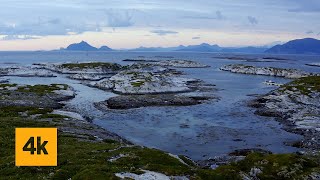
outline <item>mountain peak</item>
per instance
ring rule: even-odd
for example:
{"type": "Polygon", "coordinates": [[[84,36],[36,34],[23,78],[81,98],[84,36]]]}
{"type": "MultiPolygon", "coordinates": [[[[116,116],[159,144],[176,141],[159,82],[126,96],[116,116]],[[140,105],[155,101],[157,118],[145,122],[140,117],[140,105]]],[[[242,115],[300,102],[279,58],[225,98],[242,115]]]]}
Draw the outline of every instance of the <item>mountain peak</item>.
{"type": "Polygon", "coordinates": [[[104,51],[111,51],[112,49],[105,45],[103,47],[102,45],[99,49],[99,50],[104,51]]]}
{"type": "Polygon", "coordinates": [[[83,40],[79,43],[77,44],[89,44],[85,41],[83,40]]]}
{"type": "Polygon", "coordinates": [[[211,45],[207,43],[204,43],[200,44],[200,46],[211,46],[211,45]]]}
{"type": "Polygon", "coordinates": [[[312,38],[306,38],[302,39],[298,39],[290,41],[282,45],[277,45],[267,50],[266,53],[285,54],[320,54],[320,40],[319,40],[312,38]]]}
{"type": "Polygon", "coordinates": [[[79,43],[70,44],[65,50],[70,51],[99,51],[97,50],[106,51],[111,51],[112,49],[107,46],[103,46],[100,48],[99,49],[90,45],[90,44],[85,41],[84,42],[83,40],[79,43]]]}

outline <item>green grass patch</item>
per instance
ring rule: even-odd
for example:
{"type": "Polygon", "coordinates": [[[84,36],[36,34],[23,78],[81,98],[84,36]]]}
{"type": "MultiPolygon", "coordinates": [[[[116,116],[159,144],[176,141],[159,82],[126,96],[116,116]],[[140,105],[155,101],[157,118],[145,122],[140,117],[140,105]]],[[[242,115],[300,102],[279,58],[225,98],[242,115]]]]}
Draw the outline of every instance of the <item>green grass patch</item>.
{"type": "Polygon", "coordinates": [[[65,90],[69,87],[67,85],[63,84],[53,84],[49,85],[30,85],[19,87],[18,87],[17,91],[22,92],[32,93],[36,93],[40,95],[48,94],[49,93],[53,93],[53,91],[58,90],[65,90]]]}
{"type": "Polygon", "coordinates": [[[16,84],[0,84],[1,89],[2,88],[9,87],[16,87],[18,85],[16,84]]]}
{"type": "Polygon", "coordinates": [[[42,114],[42,115],[38,117],[41,119],[61,119],[68,118],[70,117],[62,115],[56,114],[42,114]]]}
{"type": "Polygon", "coordinates": [[[190,159],[183,155],[182,155],[177,156],[184,162],[190,166],[196,166],[196,164],[190,159]]]}
{"type": "Polygon", "coordinates": [[[293,154],[277,154],[265,155],[257,153],[254,153],[249,155],[242,161],[225,166],[218,167],[215,171],[219,174],[226,174],[224,173],[232,174],[232,172],[239,172],[241,171],[246,173],[250,172],[251,168],[256,167],[262,170],[262,173],[258,175],[258,178],[263,179],[268,179],[272,180],[277,179],[303,179],[312,172],[319,172],[319,164],[315,162],[315,161],[311,159],[306,157],[293,154]]]}
{"type": "Polygon", "coordinates": [[[28,115],[43,114],[49,113],[53,111],[52,109],[44,108],[26,107],[8,106],[6,107],[1,107],[0,110],[0,117],[17,117],[21,115],[19,114],[24,112],[28,115]]]}
{"type": "Polygon", "coordinates": [[[116,63],[99,62],[92,62],[90,63],[70,63],[62,64],[61,67],[64,68],[73,69],[71,70],[80,69],[85,69],[98,68],[102,68],[114,70],[119,70],[123,67],[122,66],[116,63]]]}
{"type": "Polygon", "coordinates": [[[140,87],[144,85],[145,83],[145,81],[138,81],[134,82],[131,82],[131,85],[134,87],[140,87]]]}
{"type": "Polygon", "coordinates": [[[301,94],[308,95],[313,92],[320,92],[320,76],[308,76],[310,77],[306,77],[300,78],[282,86],[280,89],[283,92],[287,90],[292,91],[299,91],[301,94]]]}

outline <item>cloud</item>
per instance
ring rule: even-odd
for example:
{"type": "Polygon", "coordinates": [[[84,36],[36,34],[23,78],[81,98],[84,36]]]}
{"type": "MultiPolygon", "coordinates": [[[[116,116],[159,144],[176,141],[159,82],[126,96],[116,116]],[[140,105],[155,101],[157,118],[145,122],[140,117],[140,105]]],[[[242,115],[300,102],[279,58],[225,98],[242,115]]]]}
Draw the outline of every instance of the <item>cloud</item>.
{"type": "Polygon", "coordinates": [[[248,18],[249,23],[253,25],[257,25],[258,23],[258,21],[255,17],[251,16],[246,17],[248,18]]]}
{"type": "Polygon", "coordinates": [[[18,40],[28,40],[33,39],[37,39],[41,38],[36,36],[22,35],[7,35],[1,38],[0,39],[1,41],[5,41],[18,40]]]}
{"type": "Polygon", "coordinates": [[[107,17],[107,25],[110,27],[129,27],[134,25],[134,23],[132,19],[133,18],[133,14],[134,10],[117,10],[111,9],[106,11],[107,17]]]}
{"type": "Polygon", "coordinates": [[[197,36],[198,37],[192,37],[192,39],[197,40],[197,39],[201,39],[201,38],[197,36]]]}
{"type": "Polygon", "coordinates": [[[320,35],[320,31],[319,33],[316,35],[320,35]]]}
{"type": "MultiPolygon", "coordinates": [[[[72,1],[54,0],[50,1],[36,0],[25,1],[21,0],[14,0],[10,1],[1,1],[0,22],[0,36],[9,39],[21,38],[25,35],[32,37],[38,36],[42,39],[47,36],[54,36],[58,35],[59,37],[51,37],[63,44],[63,41],[59,40],[61,36],[72,36],[73,39],[83,35],[83,39],[90,39],[95,42],[96,34],[112,40],[110,41],[116,45],[131,46],[135,43],[138,43],[136,39],[138,33],[148,33],[152,38],[156,36],[171,37],[178,33],[187,35],[179,37],[180,43],[189,43],[193,36],[200,36],[203,40],[205,35],[208,41],[217,41],[222,44],[229,44],[238,45],[242,43],[252,44],[280,40],[286,41],[290,39],[298,38],[308,30],[312,29],[315,36],[320,28],[320,23],[317,22],[319,18],[320,0],[262,0],[258,1],[252,0],[235,1],[207,0],[192,1],[174,0],[125,0],[119,1],[111,0],[107,1],[103,0],[76,0],[72,1]],[[117,36],[126,31],[126,36],[131,37],[127,42],[123,42],[123,36],[117,36]],[[212,32],[224,34],[216,38],[205,34],[212,32]],[[247,41],[250,34],[251,38],[254,36],[262,37],[255,41],[247,41]],[[309,12],[304,14],[298,14],[288,13],[288,9],[291,12],[309,12]],[[83,32],[98,32],[103,31],[103,33],[85,33],[83,32]],[[117,30],[111,37],[112,29],[117,30]],[[230,41],[231,37],[235,37],[235,41],[230,41]],[[118,27],[128,27],[119,30],[118,27]],[[153,30],[159,30],[152,33],[149,32],[153,30]],[[252,32],[253,27],[256,31],[252,32]],[[167,30],[173,32],[165,32],[167,30]]],[[[167,42],[176,42],[174,38],[166,41],[157,41],[163,45],[167,42]]],[[[6,45],[3,41],[0,45],[9,47],[11,44],[6,45]]],[[[157,42],[140,42],[144,44],[151,44],[157,42]]],[[[42,45],[47,47],[52,46],[52,43],[42,45]]]]}
{"type": "Polygon", "coordinates": [[[296,0],[291,0],[291,2],[296,4],[296,6],[295,8],[291,8],[287,10],[290,12],[296,12],[294,13],[301,12],[311,13],[314,12],[320,12],[320,1],[318,0],[310,0],[306,1],[296,0]]]}
{"type": "Polygon", "coordinates": [[[164,36],[170,34],[177,34],[179,33],[175,31],[163,30],[154,30],[149,32],[156,34],[160,36],[164,36]]]}
{"type": "Polygon", "coordinates": [[[79,34],[88,31],[101,31],[101,28],[99,24],[92,24],[85,22],[74,22],[57,18],[52,18],[38,17],[37,19],[33,19],[30,21],[23,22],[17,21],[13,23],[4,23],[0,24],[0,34],[4,35],[8,35],[8,37],[16,37],[25,35],[34,36],[39,36],[58,35],[62,35],[79,34]]]}
{"type": "Polygon", "coordinates": [[[307,31],[306,34],[311,34],[315,33],[311,30],[309,31],[307,31]]]}
{"type": "Polygon", "coordinates": [[[216,16],[218,20],[222,20],[226,18],[222,15],[221,11],[216,11],[216,16]]]}
{"type": "Polygon", "coordinates": [[[192,19],[196,19],[211,20],[223,20],[227,18],[222,14],[222,12],[221,11],[217,11],[213,14],[209,13],[211,14],[196,13],[193,15],[182,16],[184,17],[182,18],[192,19]]]}

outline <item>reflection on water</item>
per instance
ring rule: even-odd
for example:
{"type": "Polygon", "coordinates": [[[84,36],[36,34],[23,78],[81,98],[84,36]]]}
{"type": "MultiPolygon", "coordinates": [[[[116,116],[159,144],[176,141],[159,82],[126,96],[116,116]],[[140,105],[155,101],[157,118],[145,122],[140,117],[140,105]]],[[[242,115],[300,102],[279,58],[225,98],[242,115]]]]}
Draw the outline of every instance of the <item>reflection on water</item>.
{"type": "MultiPolygon", "coordinates": [[[[196,159],[201,159],[224,154],[236,149],[245,148],[262,148],[277,152],[287,152],[296,151],[297,149],[283,145],[283,142],[297,140],[302,137],[284,131],[279,124],[271,118],[262,117],[254,115],[254,109],[247,107],[245,102],[252,98],[248,94],[263,94],[275,88],[261,83],[266,80],[270,80],[281,83],[289,81],[281,78],[235,74],[227,72],[219,71],[219,67],[232,63],[241,63],[234,60],[227,60],[211,58],[217,55],[206,53],[102,53],[98,52],[92,53],[64,53],[60,52],[12,53],[1,53],[0,62],[18,62],[24,64],[30,64],[34,62],[43,62],[84,61],[93,60],[123,63],[121,59],[134,58],[141,56],[152,57],[161,55],[172,56],[176,58],[196,60],[211,66],[205,69],[182,69],[186,74],[185,76],[198,78],[210,83],[217,85],[218,90],[215,94],[222,99],[218,102],[211,102],[199,105],[186,107],[153,107],[125,110],[112,110],[103,113],[95,108],[92,103],[108,99],[116,94],[87,87],[74,80],[67,79],[64,75],[60,75],[56,78],[24,78],[14,77],[10,78],[11,82],[26,84],[36,84],[67,83],[77,91],[77,97],[69,102],[65,108],[73,108],[84,115],[94,118],[93,122],[138,144],[161,149],[176,154],[184,154],[196,159]]],[[[255,62],[240,62],[248,64],[263,66],[292,67],[315,72],[319,72],[320,68],[305,66],[306,62],[315,62],[318,57],[310,56],[290,56],[291,61],[261,63],[255,62]]]]}

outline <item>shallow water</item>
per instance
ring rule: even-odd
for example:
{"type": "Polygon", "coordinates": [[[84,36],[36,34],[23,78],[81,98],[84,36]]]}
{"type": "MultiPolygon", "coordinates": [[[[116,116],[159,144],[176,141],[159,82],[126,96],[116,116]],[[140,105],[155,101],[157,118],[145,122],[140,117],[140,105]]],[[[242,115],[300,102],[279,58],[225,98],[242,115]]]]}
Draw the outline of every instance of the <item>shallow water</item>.
{"type": "MultiPolygon", "coordinates": [[[[296,148],[285,146],[282,142],[298,140],[302,137],[287,132],[281,129],[281,125],[273,119],[254,115],[254,109],[247,107],[245,102],[252,98],[248,94],[261,94],[266,93],[275,88],[261,83],[267,80],[285,83],[287,79],[271,77],[236,74],[220,71],[218,67],[233,63],[243,63],[253,65],[297,68],[313,72],[320,72],[320,68],[305,66],[305,63],[320,61],[318,56],[284,56],[291,61],[271,62],[240,62],[233,60],[226,60],[214,58],[217,54],[207,53],[144,53],[114,52],[110,53],[94,52],[87,53],[71,52],[0,52],[0,63],[4,63],[3,66],[8,66],[7,62],[16,62],[22,64],[31,64],[35,62],[93,61],[91,60],[123,63],[121,59],[134,58],[141,56],[151,57],[160,56],[172,56],[177,59],[188,59],[198,61],[211,66],[210,68],[200,69],[182,69],[188,77],[198,78],[208,83],[215,84],[218,89],[214,94],[220,97],[220,101],[207,103],[199,105],[186,107],[152,107],[127,110],[109,110],[105,114],[93,107],[93,103],[108,99],[116,94],[80,85],[78,81],[67,79],[64,75],[60,75],[56,78],[28,78],[10,77],[11,82],[25,84],[38,84],[65,83],[71,85],[77,92],[77,97],[69,102],[66,107],[74,109],[86,116],[92,117],[94,123],[120,135],[135,143],[164,150],[176,154],[184,154],[196,159],[203,159],[214,156],[224,154],[236,149],[247,148],[261,148],[280,153],[297,151],[296,148]]],[[[253,57],[262,55],[249,55],[253,57]]]]}

